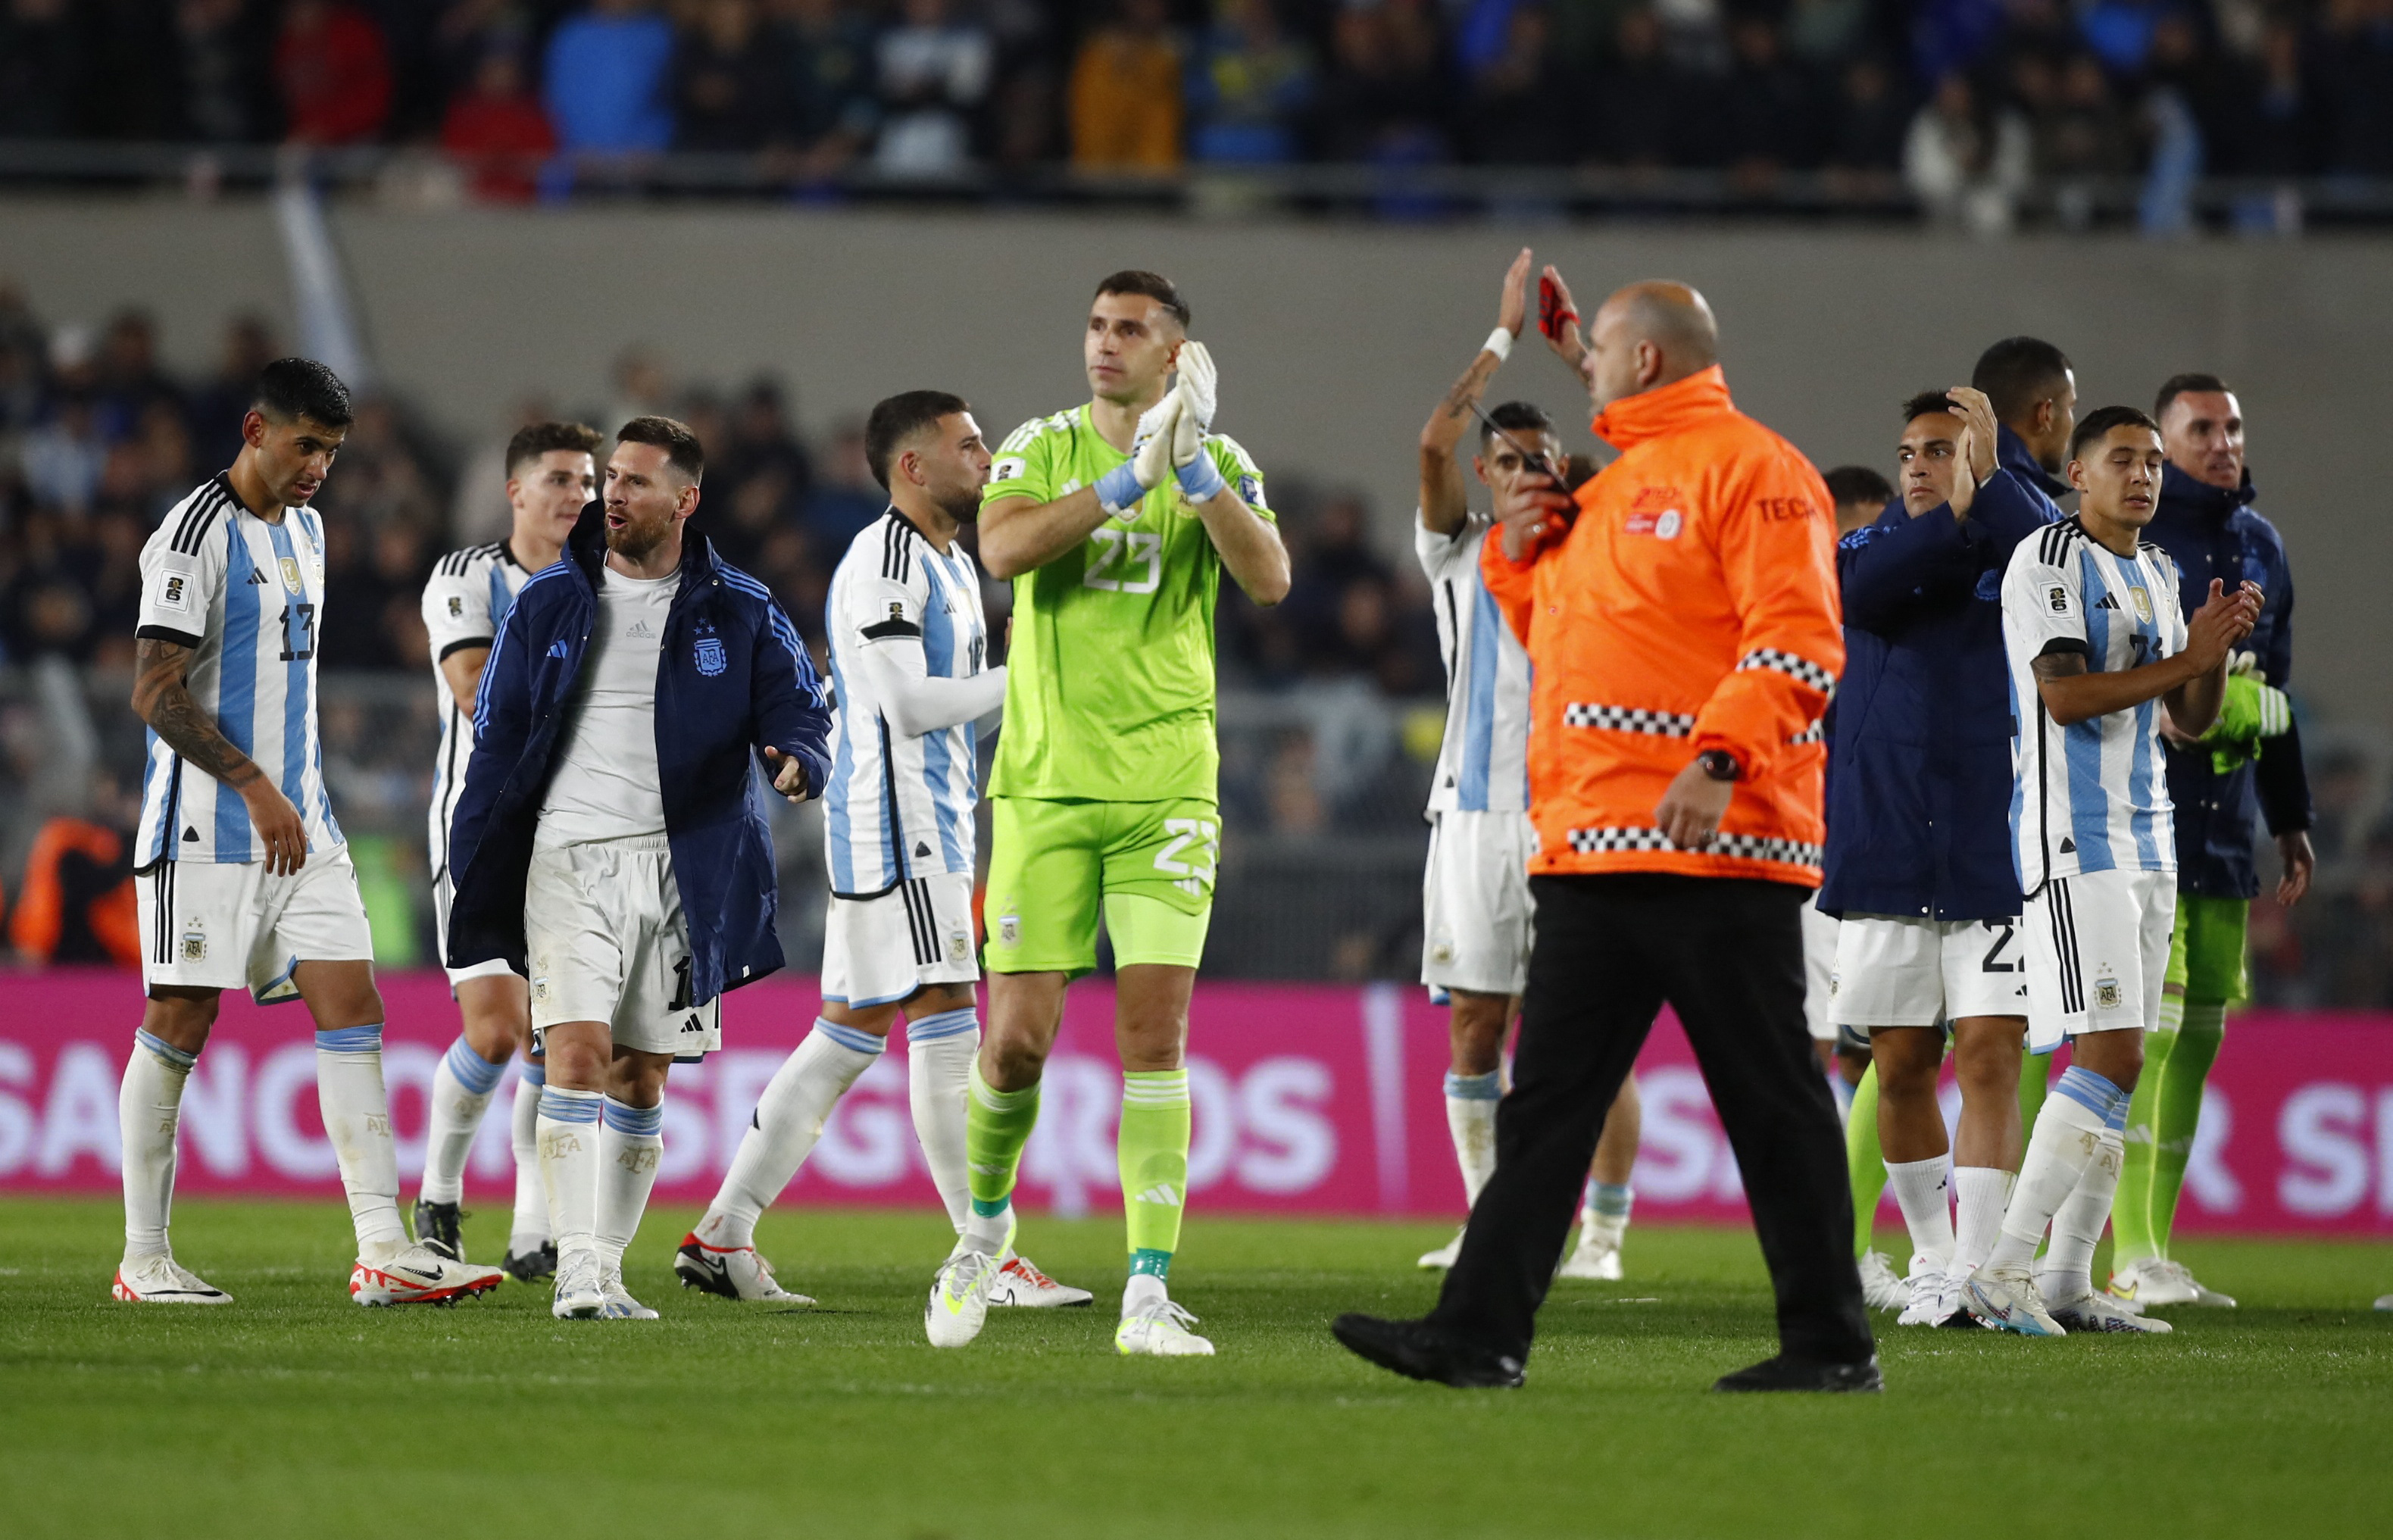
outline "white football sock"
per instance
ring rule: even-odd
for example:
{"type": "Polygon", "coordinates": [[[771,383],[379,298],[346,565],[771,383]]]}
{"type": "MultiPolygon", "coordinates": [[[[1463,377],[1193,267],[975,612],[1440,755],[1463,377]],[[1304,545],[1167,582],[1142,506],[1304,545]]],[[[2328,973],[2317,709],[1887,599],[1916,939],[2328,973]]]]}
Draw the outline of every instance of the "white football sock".
{"type": "Polygon", "coordinates": [[[1614,1184],[1598,1181],[1590,1177],[1585,1185],[1580,1215],[1583,1243],[1590,1235],[1614,1249],[1618,1249],[1625,1235],[1634,1201],[1634,1190],[1627,1184],[1614,1184]]]}
{"type": "Polygon", "coordinates": [[[656,1180],[663,1142],[661,1135],[662,1103],[640,1109],[608,1096],[603,1103],[599,1141],[599,1166],[594,1232],[602,1258],[619,1265],[637,1229],[656,1180]]]}
{"type": "Polygon", "coordinates": [[[574,1090],[549,1085],[542,1091],[537,1124],[540,1166],[560,1260],[569,1254],[595,1249],[600,1155],[599,1138],[603,1094],[594,1090],[574,1090]]]}
{"type": "Polygon", "coordinates": [[[1884,1165],[1912,1240],[1914,1252],[1941,1272],[1950,1271],[1955,1247],[1955,1236],[1947,1174],[1947,1155],[1942,1155],[1909,1162],[1887,1161],[1884,1165]]]}
{"type": "Polygon", "coordinates": [[[907,1040],[910,1109],[914,1127],[936,1188],[956,1231],[961,1234],[970,1212],[969,1175],[966,1152],[970,1073],[981,1042],[975,1010],[961,1008],[907,1024],[907,1040]]]}
{"type": "Polygon", "coordinates": [[[2014,1174],[1997,1168],[1955,1167],[1953,1176],[1956,1203],[1955,1262],[1952,1272],[1965,1276],[1985,1262],[1992,1252],[2001,1229],[2005,1209],[2016,1178],[2014,1174]]]}
{"type": "Polygon", "coordinates": [[[2048,1224],[2076,1187],[2100,1144],[2118,1089],[2104,1077],[2073,1065],[2055,1086],[2040,1109],[2019,1178],[2007,1208],[2000,1234],[1988,1260],[1994,1266],[2027,1266],[2031,1261],[2048,1224]]]}
{"type": "Polygon", "coordinates": [[[399,1181],[381,1060],[382,1024],[373,1024],[316,1033],[319,1095],[321,1118],[337,1160],[353,1219],[360,1259],[382,1261],[409,1244],[399,1208],[399,1181]]]}
{"type": "Polygon", "coordinates": [[[119,1110],[127,1259],[169,1252],[168,1229],[175,1175],[180,1100],[197,1056],[175,1048],[144,1030],[137,1029],[135,1045],[122,1080],[119,1110]]]}
{"type": "Polygon", "coordinates": [[[1444,1083],[1447,1120],[1466,1191],[1466,1204],[1474,1204],[1496,1166],[1495,1120],[1501,1093],[1499,1070],[1474,1077],[1447,1072],[1444,1083]]]}
{"type": "Polygon", "coordinates": [[[545,1083],[544,1065],[527,1063],[516,1086],[512,1108],[511,1133],[516,1172],[516,1195],[508,1249],[521,1256],[536,1250],[551,1238],[546,1194],[541,1173],[537,1129],[541,1094],[545,1083]]]}
{"type": "Polygon", "coordinates": [[[430,1093],[425,1163],[419,1195],[423,1201],[446,1204],[460,1203],[464,1168],[475,1138],[496,1087],[504,1073],[505,1062],[493,1064],[481,1058],[462,1037],[454,1041],[436,1070],[430,1093]]]}
{"type": "Polygon", "coordinates": [[[2124,1139],[2120,1129],[2106,1129],[2078,1183],[2053,1217],[2050,1245],[2037,1275],[2039,1286],[2048,1301],[2059,1303],[2084,1299],[2092,1293],[2091,1266],[2096,1248],[2110,1217],[2123,1163],[2124,1139]]]}
{"type": "Polygon", "coordinates": [[[884,1038],[817,1019],[809,1034],[775,1074],[763,1094],[717,1194],[696,1232],[705,1245],[729,1250],[752,1246],[754,1222],[789,1184],[814,1146],[834,1104],[886,1048],[884,1038]]]}

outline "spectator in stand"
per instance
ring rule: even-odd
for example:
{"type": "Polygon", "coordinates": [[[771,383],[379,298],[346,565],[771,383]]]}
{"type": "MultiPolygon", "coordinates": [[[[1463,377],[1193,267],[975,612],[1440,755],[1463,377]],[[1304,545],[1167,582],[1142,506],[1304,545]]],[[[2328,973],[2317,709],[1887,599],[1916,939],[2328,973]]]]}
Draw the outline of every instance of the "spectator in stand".
{"type": "Polygon", "coordinates": [[[1634,169],[1658,168],[1678,163],[1688,138],[1687,120],[1695,85],[1665,54],[1660,22],[1652,8],[1641,6],[1620,14],[1611,58],[1598,72],[1590,96],[1593,136],[1591,158],[1602,163],[1634,169]]]}
{"type": "Polygon", "coordinates": [[[2085,47],[2090,50],[2106,71],[2121,78],[2132,78],[2145,70],[2156,29],[2168,13],[2160,0],[2092,0],[2076,10],[2077,31],[2085,47]]]}
{"type": "Polygon", "coordinates": [[[286,140],[295,144],[333,146],[370,142],[380,137],[392,107],[392,76],[387,47],[382,32],[362,9],[343,0],[289,0],[273,52],[273,75],[282,106],[286,140]]]}
{"type": "Polygon", "coordinates": [[[1815,164],[1819,151],[1819,129],[1824,113],[1806,73],[1785,58],[1778,28],[1768,17],[1757,13],[1739,16],[1728,29],[1733,64],[1719,99],[1719,133],[1723,160],[1742,192],[1763,195],[1774,188],[1781,170],[1815,164]]]}
{"type": "Polygon", "coordinates": [[[1435,31],[1422,23],[1417,0],[1378,0],[1375,4],[1347,6],[1339,11],[1332,27],[1330,59],[1315,103],[1315,151],[1319,159],[1346,163],[1413,163],[1445,157],[1448,93],[1435,31]]]}
{"type": "Polygon", "coordinates": [[[879,109],[871,90],[872,38],[870,27],[836,0],[774,0],[774,16],[791,72],[790,136],[798,151],[795,173],[802,181],[820,181],[836,174],[870,146],[878,127],[879,109]]]}
{"type": "Polygon", "coordinates": [[[2393,0],[2329,0],[2316,59],[2317,81],[2325,124],[2325,162],[2329,172],[2379,176],[2393,176],[2393,0]]]}
{"type": "Polygon", "coordinates": [[[2033,170],[2031,135],[2026,122],[2014,111],[1989,103],[1965,75],[1950,74],[1941,80],[1932,98],[1915,116],[1905,140],[1903,169],[1905,182],[1933,221],[1988,236],[2007,231],[2015,222],[2017,202],[2029,185],[2033,170]]]}
{"type": "Polygon", "coordinates": [[[159,367],[156,356],[156,324],[149,313],[136,307],[120,310],[110,322],[98,353],[95,386],[101,435],[111,442],[134,436],[149,407],[163,402],[178,414],[186,409],[182,391],[159,367]]]}
{"type": "Polygon", "coordinates": [[[85,43],[66,0],[0,0],[0,138],[56,138],[72,137],[84,129],[85,43]]]}
{"type": "Polygon", "coordinates": [[[556,139],[546,115],[525,84],[518,58],[509,49],[494,48],[480,59],[469,88],[451,100],[440,131],[441,149],[466,173],[474,197],[490,202],[524,202],[534,198],[539,170],[556,150],[556,139]]]}
{"type": "Polygon", "coordinates": [[[2092,219],[2094,189],[2101,180],[2127,176],[2137,170],[2138,146],[2134,124],[2112,94],[2099,60],[2088,51],[2071,55],[2060,70],[2051,105],[2030,120],[2034,171],[2053,185],[2057,208],[2063,225],[2082,228],[2092,219]]]}
{"type": "Polygon", "coordinates": [[[1068,91],[1072,163],[1079,170],[1105,173],[1169,173],[1182,164],[1183,102],[1180,91],[1186,46],[1171,23],[1167,0],[1118,0],[1116,20],[1091,32],[1073,64],[1068,91]]]}
{"type": "Polygon", "coordinates": [[[1784,44],[1787,54],[1816,71],[1831,72],[1863,53],[1869,20],[1868,0],[1796,0],[1785,11],[1784,44]]]}
{"type": "Polygon", "coordinates": [[[265,319],[251,312],[234,316],[228,321],[217,371],[190,394],[190,419],[198,436],[190,450],[203,475],[231,466],[241,449],[240,424],[255,394],[255,382],[265,364],[286,353],[265,319]]]}
{"type": "Polygon", "coordinates": [[[242,143],[267,138],[276,112],[267,66],[271,51],[267,40],[265,8],[243,0],[177,0],[173,18],[176,49],[176,137],[204,143],[242,143]]]}
{"type": "Polygon", "coordinates": [[[954,176],[974,161],[975,118],[990,88],[995,43],[986,27],[953,15],[948,0],[903,0],[900,23],[881,35],[875,53],[876,89],[883,118],[874,158],[883,170],[902,176],[935,177],[954,176]]]}
{"type": "Polygon", "coordinates": [[[987,9],[995,59],[993,88],[984,112],[986,125],[982,135],[989,160],[999,168],[1018,170],[1053,161],[1060,148],[1058,137],[1063,109],[1062,45],[1055,25],[1056,7],[1049,0],[990,0],[987,9]]]}
{"type": "Polygon", "coordinates": [[[95,398],[97,383],[92,339],[85,328],[61,326],[51,339],[49,407],[46,420],[27,435],[20,451],[20,470],[34,500],[79,517],[86,511],[96,492],[108,449],[95,398]]]}
{"type": "Polygon", "coordinates": [[[854,537],[889,507],[887,496],[872,475],[865,450],[864,424],[858,419],[844,419],[836,426],[821,480],[811,489],[804,502],[804,526],[811,546],[823,552],[844,552],[854,537]]]}
{"type": "Polygon", "coordinates": [[[1541,4],[1517,4],[1509,8],[1500,48],[1477,66],[1470,77],[1463,114],[1463,137],[1469,157],[1483,163],[1552,166],[1571,160],[1575,143],[1574,122],[1578,110],[1552,38],[1552,17],[1541,4]]]}
{"type": "Polygon", "coordinates": [[[789,422],[781,387],[771,379],[752,381],[730,415],[728,428],[720,440],[708,440],[710,501],[705,513],[707,529],[731,563],[745,568],[757,561],[778,530],[798,529],[811,476],[810,462],[789,422]]]}
{"type": "Polygon", "coordinates": [[[1913,105],[1902,96],[1884,59],[1874,54],[1863,54],[1844,68],[1834,112],[1826,164],[1831,186],[1846,198],[1876,201],[1901,189],[1900,171],[1913,105]]]}
{"type": "Polygon", "coordinates": [[[1986,54],[2001,43],[2005,34],[2007,5],[2028,9],[2059,4],[2060,0],[1919,0],[1913,11],[1910,33],[1914,70],[1921,80],[1941,80],[1948,75],[1967,72],[1979,65],[1986,54]]]}
{"type": "Polygon", "coordinates": [[[2244,129],[2237,135],[2238,150],[2231,168],[2255,176],[2293,176],[2310,169],[2317,158],[2318,113],[2303,69],[2303,37],[2297,22],[2282,18],[2272,18],[2263,33],[2256,81],[2244,129]]]}
{"type": "Polygon", "coordinates": [[[545,56],[543,98],[559,144],[569,153],[621,155],[664,150],[673,139],[673,118],[667,97],[674,38],[670,24],[651,10],[646,0],[594,0],[590,8],[567,19],[551,34],[545,56]]]}
{"type": "Polygon", "coordinates": [[[673,61],[674,149],[687,151],[735,152],[758,150],[788,133],[793,72],[778,33],[763,25],[754,0],[700,0],[693,21],[681,32],[673,61]]]}
{"type": "Polygon", "coordinates": [[[1214,0],[1214,21],[1196,46],[1190,62],[1186,90],[1192,160],[1220,165],[1284,163],[1300,158],[1299,123],[1314,94],[1314,71],[1309,50],[1284,34],[1272,0],[1214,0]]]}

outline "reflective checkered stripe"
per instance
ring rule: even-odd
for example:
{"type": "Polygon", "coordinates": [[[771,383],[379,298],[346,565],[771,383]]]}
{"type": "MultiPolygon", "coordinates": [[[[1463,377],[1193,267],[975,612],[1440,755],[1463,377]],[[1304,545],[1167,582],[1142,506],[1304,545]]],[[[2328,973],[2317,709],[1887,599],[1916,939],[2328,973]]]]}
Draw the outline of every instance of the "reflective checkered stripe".
{"type": "Polygon", "coordinates": [[[1824,741],[1824,720],[1815,719],[1805,730],[1790,737],[1787,741],[1791,745],[1800,745],[1824,741]]]}
{"type": "Polygon", "coordinates": [[[1760,647],[1747,653],[1736,663],[1737,672],[1764,669],[1781,672],[1832,698],[1837,685],[1836,672],[1800,656],[1772,647],[1760,647]]]}
{"type": "MultiPolygon", "coordinates": [[[[1720,834],[1697,854],[1797,866],[1818,867],[1824,852],[1821,845],[1779,838],[1740,834],[1720,834]]],[[[1674,852],[1682,850],[1659,830],[1649,827],[1605,827],[1567,830],[1569,846],[1578,854],[1602,854],[1629,852],[1674,852]]]]}
{"type": "Polygon", "coordinates": [[[1697,721],[1693,713],[1680,713],[1628,707],[1578,702],[1566,704],[1563,717],[1565,726],[1589,728],[1680,738],[1692,736],[1697,721]]]}

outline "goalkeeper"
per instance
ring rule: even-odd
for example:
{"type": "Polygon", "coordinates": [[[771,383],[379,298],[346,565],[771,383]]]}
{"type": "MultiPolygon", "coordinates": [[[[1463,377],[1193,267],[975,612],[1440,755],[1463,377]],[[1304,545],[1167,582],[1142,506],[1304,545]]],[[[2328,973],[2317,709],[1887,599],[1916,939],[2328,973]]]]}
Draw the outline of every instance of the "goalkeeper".
{"type": "Polygon", "coordinates": [[[992,853],[985,904],[990,989],[988,1030],[971,1078],[967,1147],[973,1208],[962,1243],[940,1271],[925,1312],[933,1344],[961,1347],[981,1329],[992,1272],[1012,1231],[1014,1176],[1037,1117],[1040,1077],[1060,1024],[1067,984],[1094,969],[1101,914],[1117,964],[1117,1039],[1125,1076],[1118,1149],[1131,1264],[1115,1345],[1121,1353],[1183,1356],[1213,1351],[1166,1290],[1186,1195],[1192,1115],[1184,1054],[1194,976],[1204,947],[1219,853],[1214,614],[1223,569],[1260,605],[1275,605],[1289,590],[1289,566],[1254,463],[1232,439],[1211,433],[1217,387],[1210,357],[1185,335],[1191,311],[1167,278],[1125,270],[1099,283],[1082,337],[1091,402],[1022,425],[1000,446],[983,501],[979,556],[989,576],[1014,582],[1004,724],[991,782],[992,853]]]}
{"type": "Polygon", "coordinates": [[[2130,1109],[2123,1170],[2112,1212],[2115,1246],[2110,1292],[2143,1306],[2234,1306],[2234,1299],[2202,1284],[2168,1254],[2171,1230],[2202,1107],[2203,1085],[2221,1044],[2226,1009],[2247,996],[2244,962],[2247,908],[2260,889],[2254,861],[2256,803],[2277,843],[2282,869],[2274,900],[2290,907],[2308,888],[2315,860],[2308,835],[2312,815],[2298,737],[2283,690],[2291,668],[2294,590],[2282,541],[2271,524],[2250,506],[2255,495],[2244,463],[2244,427],[2236,396],[2214,374],[2178,374],[2163,385],[2155,405],[2167,459],[2155,516],[2143,536],[2177,559],[2186,603],[2198,603],[2213,578],[2259,583],[2268,596],[2256,627],[2235,661],[2219,717],[2200,741],[2172,740],[2167,773],[2175,820],[2179,894],[2157,1030],[2151,1034],[2130,1109]]]}

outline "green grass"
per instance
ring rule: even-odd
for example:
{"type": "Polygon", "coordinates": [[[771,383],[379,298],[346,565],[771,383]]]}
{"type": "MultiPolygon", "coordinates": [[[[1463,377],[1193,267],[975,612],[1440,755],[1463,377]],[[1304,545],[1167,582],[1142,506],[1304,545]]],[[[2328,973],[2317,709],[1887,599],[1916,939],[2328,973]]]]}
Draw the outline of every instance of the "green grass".
{"type": "MultiPolygon", "coordinates": [[[[793,1211],[769,1217],[760,1241],[822,1309],[778,1312],[682,1293],[667,1270],[687,1212],[652,1212],[632,1258],[631,1286],[665,1313],[656,1324],[556,1324],[542,1293],[516,1286],[459,1309],[362,1312],[346,1300],[347,1217],[337,1207],[186,1203],[177,1209],[177,1253],[239,1299],[229,1310],[135,1310],[105,1298],[121,1233],[113,1202],[0,1201],[0,1533],[15,1537],[543,1533],[861,1536],[1465,1535],[2105,1534],[2155,1536],[2384,1533],[2393,1427],[2393,1318],[2367,1308],[2393,1281],[2393,1246],[2209,1242],[2181,1248],[2201,1273],[2243,1297],[2236,1312],[2179,1312],[2173,1338],[2036,1342],[1989,1334],[1883,1330],[1885,1396],[1720,1398],[1709,1380],[1771,1351],[1765,1280],[1747,1233],[1643,1227],[1631,1231],[1628,1284],[1558,1286],[1523,1391],[1460,1393],[1389,1377],[1338,1350],[1325,1325],[1341,1309],[1417,1313],[1432,1287],[1408,1262],[1445,1233],[1425,1226],[1194,1220],[1173,1284],[1222,1350],[1215,1360],[1121,1362],[1110,1351],[1119,1221],[1032,1221],[1027,1237],[1042,1266],[1100,1291],[1095,1311],[999,1312],[973,1350],[941,1354],[923,1343],[919,1312],[944,1228],[921,1217],[793,1211]]],[[[469,1245],[493,1256],[503,1240],[503,1212],[469,1222],[469,1245]]]]}

